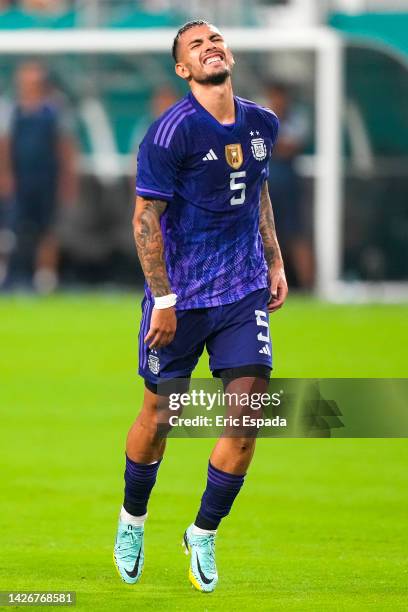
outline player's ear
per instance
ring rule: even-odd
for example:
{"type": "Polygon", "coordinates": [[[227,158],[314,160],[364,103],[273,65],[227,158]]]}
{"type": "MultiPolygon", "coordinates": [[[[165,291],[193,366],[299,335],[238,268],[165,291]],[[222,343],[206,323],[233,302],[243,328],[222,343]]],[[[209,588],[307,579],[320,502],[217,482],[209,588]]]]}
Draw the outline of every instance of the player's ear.
{"type": "Polygon", "coordinates": [[[175,71],[177,75],[181,78],[185,80],[187,80],[191,77],[190,72],[186,65],[182,63],[177,63],[175,66],[175,71]]]}

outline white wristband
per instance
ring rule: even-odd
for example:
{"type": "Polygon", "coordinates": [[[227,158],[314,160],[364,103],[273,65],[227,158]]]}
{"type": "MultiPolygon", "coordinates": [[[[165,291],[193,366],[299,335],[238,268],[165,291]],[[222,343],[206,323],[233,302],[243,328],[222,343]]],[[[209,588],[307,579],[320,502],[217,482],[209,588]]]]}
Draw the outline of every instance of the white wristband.
{"type": "Polygon", "coordinates": [[[155,301],[154,308],[157,309],[164,309],[169,308],[175,306],[175,305],[177,301],[177,295],[173,293],[165,296],[157,297],[154,298],[154,303],[155,301]]]}

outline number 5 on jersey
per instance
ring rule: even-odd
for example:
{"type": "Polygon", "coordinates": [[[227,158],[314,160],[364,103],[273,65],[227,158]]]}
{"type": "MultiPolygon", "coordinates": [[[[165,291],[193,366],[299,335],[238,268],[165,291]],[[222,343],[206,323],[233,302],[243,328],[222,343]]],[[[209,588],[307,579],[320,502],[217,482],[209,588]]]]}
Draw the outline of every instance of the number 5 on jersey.
{"type": "Polygon", "coordinates": [[[238,172],[232,172],[230,175],[230,187],[231,191],[236,191],[241,193],[238,193],[233,196],[230,201],[231,205],[239,205],[245,203],[246,190],[246,186],[245,182],[237,182],[238,179],[242,179],[246,178],[246,171],[242,171],[238,172]]]}

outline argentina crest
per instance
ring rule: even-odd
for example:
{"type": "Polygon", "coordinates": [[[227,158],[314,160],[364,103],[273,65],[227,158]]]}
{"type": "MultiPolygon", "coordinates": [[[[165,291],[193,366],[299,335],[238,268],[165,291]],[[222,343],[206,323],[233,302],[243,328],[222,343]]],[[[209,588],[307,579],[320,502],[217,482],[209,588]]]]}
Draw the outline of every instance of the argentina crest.
{"type": "Polygon", "coordinates": [[[251,146],[253,155],[255,159],[259,161],[263,161],[267,156],[267,148],[266,146],[263,138],[255,138],[251,140],[251,146]]]}
{"type": "Polygon", "coordinates": [[[156,375],[159,374],[160,368],[160,363],[159,358],[155,350],[153,350],[148,356],[148,365],[149,369],[152,373],[156,375]]]}
{"type": "Polygon", "coordinates": [[[243,153],[241,144],[230,144],[225,146],[225,154],[226,160],[230,167],[236,170],[240,168],[243,162],[243,153]]]}

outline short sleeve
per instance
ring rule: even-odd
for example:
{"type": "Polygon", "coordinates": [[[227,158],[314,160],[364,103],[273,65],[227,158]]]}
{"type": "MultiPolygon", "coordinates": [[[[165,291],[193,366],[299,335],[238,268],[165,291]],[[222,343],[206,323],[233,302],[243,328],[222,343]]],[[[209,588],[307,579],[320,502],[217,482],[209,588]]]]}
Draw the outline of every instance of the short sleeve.
{"type": "Polygon", "coordinates": [[[279,127],[279,120],[276,114],[271,110],[265,107],[264,112],[264,117],[267,123],[269,131],[272,144],[272,149],[275,144],[278,137],[279,127]]]}
{"type": "MultiPolygon", "coordinates": [[[[279,120],[276,114],[268,108],[264,108],[263,111],[264,115],[264,119],[268,127],[269,137],[271,141],[271,145],[270,152],[268,158],[269,163],[271,157],[273,149],[278,137],[279,127],[279,120]]],[[[268,162],[263,170],[264,176],[264,180],[268,180],[269,176],[269,164],[268,162]]]]}
{"type": "Polygon", "coordinates": [[[137,168],[136,191],[137,195],[144,197],[160,198],[164,200],[168,200],[172,199],[179,170],[184,153],[183,138],[180,129],[177,130],[170,142],[161,144],[155,136],[157,131],[157,127],[154,123],[140,145],[137,161],[137,168]]]}

